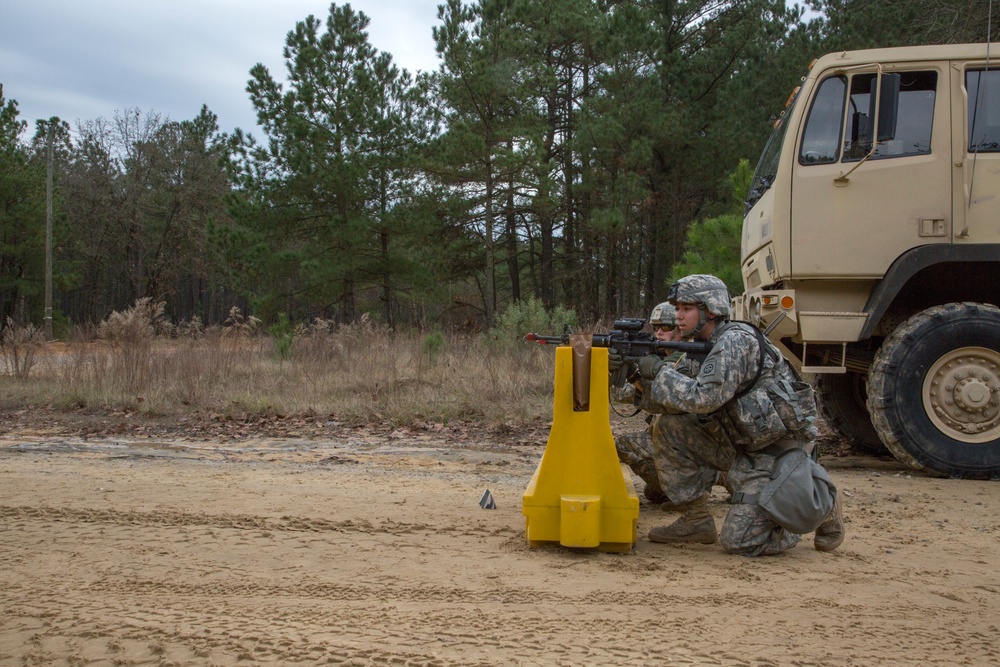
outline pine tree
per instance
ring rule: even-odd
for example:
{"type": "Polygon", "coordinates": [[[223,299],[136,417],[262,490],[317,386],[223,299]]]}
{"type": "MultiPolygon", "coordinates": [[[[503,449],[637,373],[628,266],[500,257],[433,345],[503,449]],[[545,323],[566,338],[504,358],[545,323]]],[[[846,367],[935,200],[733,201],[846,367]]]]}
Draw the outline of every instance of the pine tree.
{"type": "Polygon", "coordinates": [[[437,50],[442,60],[441,94],[445,104],[447,129],[438,146],[441,157],[435,174],[463,203],[463,225],[469,235],[480,242],[482,250],[481,288],[484,318],[487,326],[492,326],[497,303],[498,240],[503,229],[498,217],[512,185],[522,170],[533,158],[524,148],[524,73],[521,67],[521,41],[515,28],[512,0],[484,0],[469,6],[462,5],[461,0],[450,0],[439,8],[439,18],[443,23],[434,29],[437,50]]]}
{"type": "Polygon", "coordinates": [[[32,162],[20,139],[28,124],[20,120],[16,100],[6,101],[0,84],[0,328],[10,319],[16,322],[25,322],[31,319],[33,305],[40,315],[42,303],[30,301],[30,297],[41,294],[44,286],[44,248],[46,208],[44,163],[32,162]]]}
{"type": "Polygon", "coordinates": [[[428,80],[417,85],[409,74],[393,65],[390,54],[379,53],[367,40],[368,17],[346,5],[332,5],[325,25],[311,15],[296,25],[286,38],[287,84],[278,83],[262,64],[252,68],[248,91],[268,141],[264,145],[238,131],[231,140],[233,174],[240,189],[232,199],[233,226],[216,233],[243,289],[253,292],[263,315],[321,313],[346,322],[354,320],[373,299],[365,295],[377,289],[383,316],[391,323],[399,289],[411,279],[405,272],[419,270],[418,263],[406,261],[418,220],[426,222],[426,217],[403,215],[420,182],[411,161],[432,128],[426,101],[428,80]]]}

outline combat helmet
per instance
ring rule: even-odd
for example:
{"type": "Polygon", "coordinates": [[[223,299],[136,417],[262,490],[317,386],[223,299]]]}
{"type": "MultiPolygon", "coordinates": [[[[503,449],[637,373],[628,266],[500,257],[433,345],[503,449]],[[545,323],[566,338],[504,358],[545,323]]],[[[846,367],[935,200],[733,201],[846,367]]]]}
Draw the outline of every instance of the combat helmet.
{"type": "Polygon", "coordinates": [[[675,306],[679,303],[697,304],[703,306],[706,311],[720,318],[728,318],[731,312],[730,299],[728,289],[723,281],[715,276],[704,274],[696,274],[684,277],[673,284],[668,293],[668,302],[675,306]]]}
{"type": "Polygon", "coordinates": [[[676,327],[677,325],[676,309],[670,302],[663,302],[654,307],[651,313],[648,321],[651,326],[655,326],[659,325],[663,326],[676,327]]]}

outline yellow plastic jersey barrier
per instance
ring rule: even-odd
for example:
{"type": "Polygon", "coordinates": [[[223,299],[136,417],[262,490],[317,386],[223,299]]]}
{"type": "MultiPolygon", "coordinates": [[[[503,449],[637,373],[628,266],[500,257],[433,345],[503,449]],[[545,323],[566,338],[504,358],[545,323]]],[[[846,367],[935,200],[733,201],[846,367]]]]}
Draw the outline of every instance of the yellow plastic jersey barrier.
{"type": "Polygon", "coordinates": [[[556,348],[553,422],[542,458],[523,496],[523,514],[526,518],[526,537],[530,546],[556,542],[566,547],[595,548],[601,551],[628,552],[635,543],[639,504],[628,470],[618,460],[608,415],[608,352],[606,348],[588,348],[590,367],[577,363],[578,374],[589,370],[589,402],[583,402],[586,409],[580,409],[580,400],[574,401],[574,349],[566,345],[556,348]]]}

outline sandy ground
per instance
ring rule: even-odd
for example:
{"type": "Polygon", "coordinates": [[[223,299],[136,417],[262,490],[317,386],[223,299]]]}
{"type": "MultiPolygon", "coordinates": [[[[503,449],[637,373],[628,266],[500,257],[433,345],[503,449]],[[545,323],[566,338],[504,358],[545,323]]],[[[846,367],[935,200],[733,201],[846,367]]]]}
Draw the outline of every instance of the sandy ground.
{"type": "MultiPolygon", "coordinates": [[[[649,529],[674,517],[643,503],[639,520],[639,540],[630,554],[611,554],[552,547],[527,547],[520,499],[544,449],[546,429],[527,437],[432,429],[424,431],[312,433],[309,438],[227,439],[85,437],[9,431],[0,436],[0,665],[783,665],[986,665],[1000,662],[1000,483],[939,479],[909,472],[890,459],[843,457],[824,461],[844,493],[848,539],[837,552],[826,554],[813,550],[810,536],[785,555],[754,560],[725,555],[718,546],[653,544],[644,537],[649,529]],[[482,510],[477,501],[487,487],[495,495],[497,510],[482,510]]],[[[725,492],[718,488],[711,505],[718,520],[726,514],[725,492]]]]}

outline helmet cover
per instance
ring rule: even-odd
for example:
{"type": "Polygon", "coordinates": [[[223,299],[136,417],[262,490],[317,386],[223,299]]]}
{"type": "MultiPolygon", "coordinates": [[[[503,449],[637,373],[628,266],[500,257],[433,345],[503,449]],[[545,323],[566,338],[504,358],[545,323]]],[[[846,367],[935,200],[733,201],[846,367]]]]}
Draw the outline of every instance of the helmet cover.
{"type": "Polygon", "coordinates": [[[731,314],[730,298],[728,289],[723,281],[717,277],[705,274],[696,274],[684,277],[673,284],[668,293],[668,301],[675,306],[679,303],[695,304],[704,306],[706,311],[719,317],[727,317],[731,314]]]}
{"type": "Polygon", "coordinates": [[[649,318],[649,324],[653,326],[659,325],[673,327],[677,327],[676,309],[670,302],[663,302],[654,307],[649,318]]]}

